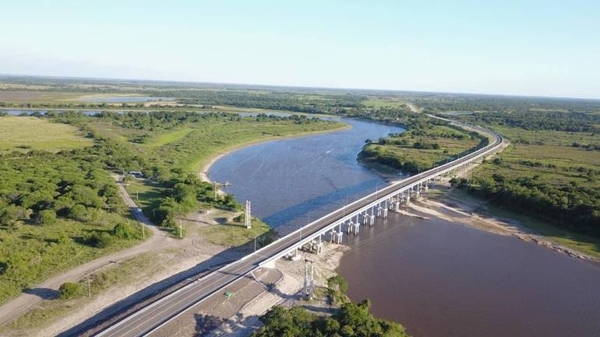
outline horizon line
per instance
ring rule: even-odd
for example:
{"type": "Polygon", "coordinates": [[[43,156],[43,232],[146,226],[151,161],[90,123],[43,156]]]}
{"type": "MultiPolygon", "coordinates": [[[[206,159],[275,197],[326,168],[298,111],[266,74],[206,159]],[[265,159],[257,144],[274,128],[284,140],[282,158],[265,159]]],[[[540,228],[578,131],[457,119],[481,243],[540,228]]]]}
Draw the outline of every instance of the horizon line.
{"type": "Polygon", "coordinates": [[[596,101],[600,101],[600,97],[596,98],[588,97],[554,96],[544,96],[521,94],[506,94],[473,92],[432,91],[400,89],[386,89],[364,88],[340,87],[323,87],[317,86],[295,85],[269,84],[220,82],[185,80],[145,79],[135,78],[94,77],[74,76],[42,75],[20,74],[0,73],[0,78],[12,77],[23,78],[59,79],[70,80],[114,81],[137,82],[150,82],[180,84],[214,85],[221,86],[236,86],[257,87],[307,89],[315,89],[335,91],[362,91],[385,92],[407,93],[430,94],[447,94],[458,95],[487,96],[515,98],[560,99],[596,101]]]}

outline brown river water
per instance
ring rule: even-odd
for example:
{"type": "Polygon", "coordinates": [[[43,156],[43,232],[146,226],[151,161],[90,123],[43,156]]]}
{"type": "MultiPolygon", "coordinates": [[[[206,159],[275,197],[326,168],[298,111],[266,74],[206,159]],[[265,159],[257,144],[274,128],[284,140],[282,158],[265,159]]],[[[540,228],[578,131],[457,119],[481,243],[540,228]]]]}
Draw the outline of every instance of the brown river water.
{"type": "MultiPolygon", "coordinates": [[[[354,300],[371,299],[374,316],[401,322],[412,336],[476,337],[485,336],[600,336],[600,265],[575,259],[540,246],[511,237],[493,234],[436,218],[426,220],[392,213],[388,219],[370,228],[363,227],[359,235],[345,238],[352,249],[342,259],[339,271],[350,282],[349,296],[354,300]]],[[[390,132],[402,132],[399,128],[365,122],[346,120],[354,128],[340,132],[259,144],[236,151],[220,159],[210,170],[210,177],[219,182],[229,181],[232,185],[225,190],[235,195],[238,201],[251,200],[253,213],[284,234],[323,215],[381,187],[385,182],[372,172],[356,163],[356,156],[367,138],[376,139],[390,132]]]]}

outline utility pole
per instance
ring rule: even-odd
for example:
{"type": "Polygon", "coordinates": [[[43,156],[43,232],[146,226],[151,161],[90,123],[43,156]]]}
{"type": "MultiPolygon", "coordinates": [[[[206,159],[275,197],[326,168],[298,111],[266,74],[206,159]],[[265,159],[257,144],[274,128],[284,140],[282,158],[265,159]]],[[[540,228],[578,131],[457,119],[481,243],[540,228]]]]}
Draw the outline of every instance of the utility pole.
{"type": "Polygon", "coordinates": [[[183,237],[182,224],[180,219],[179,222],[179,234],[181,240],[183,237]]]}
{"type": "Polygon", "coordinates": [[[245,213],[245,225],[247,229],[250,229],[251,227],[251,202],[247,200],[246,202],[245,213]]]}
{"type": "Polygon", "coordinates": [[[145,228],[143,223],[141,221],[140,223],[142,232],[142,237],[144,241],[145,239],[145,228]]]}
{"type": "Polygon", "coordinates": [[[87,280],[88,290],[88,298],[91,298],[91,282],[92,280],[91,275],[90,275],[87,280]]]}

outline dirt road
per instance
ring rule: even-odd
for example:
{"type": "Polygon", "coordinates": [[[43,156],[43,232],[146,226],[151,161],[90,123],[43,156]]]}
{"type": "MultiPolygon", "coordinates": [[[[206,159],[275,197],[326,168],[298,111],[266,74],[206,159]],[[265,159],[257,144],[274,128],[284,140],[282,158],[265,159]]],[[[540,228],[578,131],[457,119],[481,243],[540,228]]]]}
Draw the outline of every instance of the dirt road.
{"type": "Polygon", "coordinates": [[[51,278],[32,288],[31,294],[27,293],[23,293],[18,297],[8,302],[0,307],[0,325],[4,324],[16,318],[36,305],[49,296],[55,295],[60,285],[66,282],[74,282],[99,269],[106,266],[161,247],[169,244],[174,241],[156,227],[140,212],[138,207],[121,184],[118,183],[119,191],[125,202],[130,208],[137,220],[144,224],[144,228],[153,234],[152,236],[142,243],[134,247],[105,256],[89,262],[51,278]]]}

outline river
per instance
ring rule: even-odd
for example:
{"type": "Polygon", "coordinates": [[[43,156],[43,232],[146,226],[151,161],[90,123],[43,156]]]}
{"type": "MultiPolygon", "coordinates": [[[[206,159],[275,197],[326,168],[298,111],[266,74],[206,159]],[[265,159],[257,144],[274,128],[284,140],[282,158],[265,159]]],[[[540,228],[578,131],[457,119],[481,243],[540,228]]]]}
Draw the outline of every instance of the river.
{"type": "MultiPolygon", "coordinates": [[[[600,336],[600,266],[563,255],[537,245],[509,237],[493,234],[435,218],[427,220],[392,214],[387,220],[378,222],[375,227],[363,229],[358,237],[347,237],[347,243],[352,249],[343,257],[339,271],[350,283],[349,295],[353,300],[372,299],[372,310],[375,316],[401,322],[414,337],[431,336],[600,336]]],[[[356,156],[367,138],[376,139],[389,133],[402,132],[400,128],[361,121],[344,120],[352,125],[352,129],[333,133],[257,144],[234,152],[217,161],[208,172],[212,180],[232,183],[225,191],[235,194],[237,201],[252,200],[252,212],[282,233],[287,233],[330,211],[382,187],[385,182],[372,172],[356,163],[356,156]]]]}

